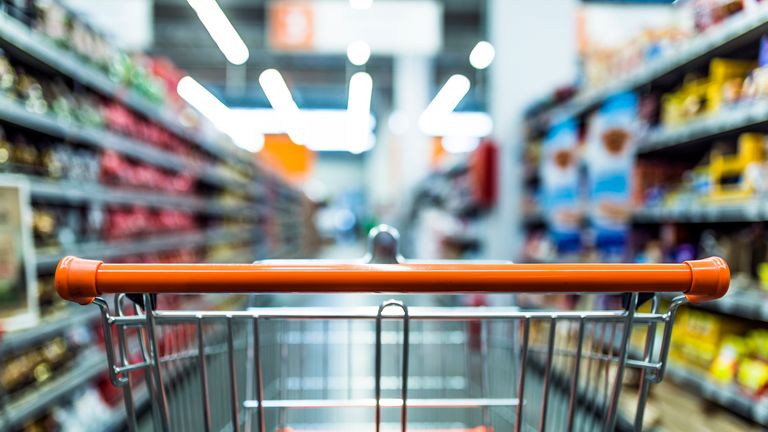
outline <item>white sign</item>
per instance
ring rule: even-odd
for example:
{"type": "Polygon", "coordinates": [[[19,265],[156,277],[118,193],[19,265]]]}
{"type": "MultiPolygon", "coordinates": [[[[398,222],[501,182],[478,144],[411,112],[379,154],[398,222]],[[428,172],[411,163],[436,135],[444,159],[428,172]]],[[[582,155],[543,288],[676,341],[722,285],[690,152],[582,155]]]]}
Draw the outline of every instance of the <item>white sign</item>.
{"type": "Polygon", "coordinates": [[[310,2],[284,0],[271,2],[269,14],[270,42],[272,47],[279,50],[310,51],[325,53],[345,53],[349,44],[355,41],[364,41],[370,46],[372,55],[434,55],[442,48],[442,24],[443,8],[441,4],[432,0],[411,0],[407,1],[387,0],[375,0],[371,8],[362,10],[352,8],[348,0],[321,0],[310,2]]]}

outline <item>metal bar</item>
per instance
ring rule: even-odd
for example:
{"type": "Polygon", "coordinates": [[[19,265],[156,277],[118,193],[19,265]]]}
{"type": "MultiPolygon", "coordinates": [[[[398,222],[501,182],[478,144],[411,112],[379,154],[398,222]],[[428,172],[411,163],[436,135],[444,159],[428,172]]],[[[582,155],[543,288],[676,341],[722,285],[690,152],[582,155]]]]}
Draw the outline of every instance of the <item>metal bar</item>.
{"type": "MultiPolygon", "coordinates": [[[[481,393],[484,398],[487,398],[490,390],[489,370],[488,359],[488,321],[481,321],[481,364],[482,384],[481,393]]],[[[482,410],[483,426],[490,427],[490,412],[488,407],[483,407],[482,410]]]]}
{"type": "Polygon", "coordinates": [[[197,323],[198,351],[198,367],[200,376],[201,388],[201,398],[203,422],[204,431],[209,432],[211,429],[211,418],[209,400],[208,381],[207,362],[205,350],[203,327],[203,320],[202,316],[198,316],[197,323]]]}
{"type": "Polygon", "coordinates": [[[525,373],[527,362],[528,345],[530,330],[530,320],[526,318],[524,321],[522,342],[520,347],[521,351],[520,370],[518,385],[518,399],[522,402],[517,405],[516,411],[515,432],[521,432],[523,423],[523,406],[525,386],[525,373]]]}
{"type": "MultiPolygon", "coordinates": [[[[651,380],[646,369],[640,370],[640,382],[638,390],[638,403],[636,409],[634,426],[635,430],[642,431],[643,419],[651,380]]],[[[656,328],[656,324],[649,324],[647,329],[645,347],[643,355],[644,362],[650,362],[653,355],[653,351],[655,339],[656,328]]],[[[659,300],[658,296],[654,296],[651,305],[651,311],[656,312],[659,306],[659,300]]]]}
{"type": "MultiPolygon", "coordinates": [[[[463,321],[470,320],[505,320],[529,318],[533,320],[548,320],[552,318],[577,320],[579,319],[622,322],[625,318],[624,310],[587,312],[561,311],[555,312],[523,311],[515,307],[414,307],[409,309],[409,320],[463,321]]],[[[251,319],[257,316],[261,319],[316,320],[377,320],[377,307],[346,307],[342,309],[330,307],[287,307],[285,308],[253,308],[248,311],[236,312],[225,312],[209,311],[205,312],[206,319],[224,321],[228,319],[251,319]]],[[[198,312],[168,311],[157,312],[157,322],[170,323],[193,319],[198,312]]],[[[661,322],[665,319],[666,314],[640,314],[635,322],[642,323],[652,320],[661,322]]],[[[121,324],[137,321],[134,316],[114,318],[116,323],[121,324]]],[[[401,320],[402,314],[384,314],[380,319],[387,320],[401,320]]]]}
{"type": "Polygon", "coordinates": [[[260,347],[259,317],[253,320],[253,329],[254,341],[253,354],[255,358],[255,370],[256,368],[255,378],[256,396],[258,405],[257,418],[258,432],[266,432],[264,407],[263,400],[263,368],[260,347]]]}
{"type": "Polygon", "coordinates": [[[553,359],[556,327],[557,322],[554,316],[550,323],[548,342],[549,349],[548,350],[544,376],[543,392],[541,408],[541,414],[539,430],[540,432],[544,432],[546,429],[546,420],[548,404],[549,386],[551,378],[551,372],[553,359]]]}
{"type": "Polygon", "coordinates": [[[378,399],[364,398],[362,399],[301,399],[279,400],[266,400],[261,403],[255,400],[244,401],[243,405],[245,409],[272,408],[300,409],[343,408],[371,408],[379,406],[383,408],[400,408],[404,407],[422,409],[446,409],[469,408],[500,407],[520,406],[519,398],[461,398],[407,399],[404,405],[402,398],[386,398],[378,399]]]}
{"type": "Polygon", "coordinates": [[[409,315],[408,310],[403,303],[393,300],[382,303],[379,307],[376,322],[375,373],[375,400],[377,401],[375,415],[376,432],[380,432],[381,424],[381,388],[382,346],[382,324],[383,312],[387,307],[396,306],[402,309],[403,329],[404,334],[402,372],[401,397],[401,431],[406,432],[407,424],[407,390],[408,374],[409,352],[409,315]]]}
{"type": "Polygon", "coordinates": [[[578,387],[578,379],[580,371],[580,366],[582,355],[582,350],[584,339],[585,322],[582,319],[579,324],[578,335],[579,333],[578,339],[577,352],[575,356],[575,364],[573,368],[573,375],[571,383],[570,395],[569,398],[567,431],[573,431],[575,409],[576,405],[576,398],[578,387]]]}
{"type": "Polygon", "coordinates": [[[231,319],[227,321],[227,336],[229,372],[230,382],[231,408],[231,414],[232,430],[235,432],[240,432],[239,411],[239,407],[237,391],[237,383],[234,354],[234,347],[232,321],[231,319]]]}
{"type": "Polygon", "coordinates": [[[672,327],[678,307],[688,302],[686,296],[679,296],[674,299],[670,305],[664,321],[665,325],[659,357],[660,364],[660,368],[658,372],[654,377],[654,383],[658,383],[662,380],[666,370],[669,350],[671,342],[672,327]]]}
{"type": "Polygon", "coordinates": [[[616,381],[613,390],[608,411],[608,420],[606,426],[605,432],[610,432],[614,430],[618,416],[618,405],[622,384],[626,360],[627,361],[629,337],[631,333],[633,316],[637,308],[638,300],[638,293],[632,293],[630,299],[620,344],[620,349],[619,362],[617,366],[616,377],[616,381]]]}
{"type": "Polygon", "coordinates": [[[157,410],[159,426],[164,431],[170,431],[169,415],[167,401],[160,364],[160,355],[158,347],[157,338],[155,333],[156,327],[153,304],[150,294],[143,294],[144,307],[144,311],[146,318],[146,331],[150,342],[151,358],[154,366],[152,370],[153,405],[157,410]]]}

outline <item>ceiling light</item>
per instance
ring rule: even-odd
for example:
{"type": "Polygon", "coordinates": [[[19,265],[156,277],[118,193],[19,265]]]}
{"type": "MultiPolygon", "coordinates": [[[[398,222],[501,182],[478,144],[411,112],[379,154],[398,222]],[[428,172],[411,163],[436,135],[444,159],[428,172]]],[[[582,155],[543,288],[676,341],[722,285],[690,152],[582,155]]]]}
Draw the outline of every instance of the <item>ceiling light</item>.
{"type": "Polygon", "coordinates": [[[215,0],[187,0],[191,7],[194,9],[202,23],[216,44],[229,62],[236,65],[240,65],[246,62],[249,57],[249,51],[242,39],[215,0]]]}
{"type": "Polygon", "coordinates": [[[362,41],[354,41],[348,45],[347,50],[347,57],[351,63],[357,66],[361,66],[367,63],[370,57],[371,52],[370,47],[366,42],[362,41]]]}
{"type": "Polygon", "coordinates": [[[445,151],[449,153],[467,153],[475,150],[479,146],[480,138],[467,136],[447,136],[442,138],[441,144],[445,151]]]}
{"type": "Polygon", "coordinates": [[[419,118],[419,124],[422,130],[427,128],[429,124],[433,124],[442,121],[444,117],[451,113],[457,106],[470,89],[470,82],[468,78],[459,74],[450,77],[431,102],[419,118]]]}
{"type": "Polygon", "coordinates": [[[493,130],[493,121],[490,115],[484,112],[453,112],[441,116],[429,119],[426,121],[420,121],[419,126],[422,133],[429,136],[452,137],[471,137],[482,138],[490,135],[493,130]]]}
{"type": "Polygon", "coordinates": [[[289,136],[294,143],[299,144],[304,144],[305,140],[301,133],[301,113],[290,92],[285,81],[280,73],[275,69],[267,69],[260,74],[259,78],[259,82],[268,100],[274,109],[278,112],[287,128],[289,136]]]}
{"type": "Polygon", "coordinates": [[[395,111],[390,114],[388,121],[388,126],[391,132],[395,135],[401,135],[405,134],[408,130],[410,122],[407,115],[400,111],[395,111]]]}
{"type": "Polygon", "coordinates": [[[221,131],[229,135],[237,146],[249,151],[258,152],[263,146],[264,136],[256,131],[250,131],[244,128],[245,124],[237,121],[232,111],[202,85],[190,76],[185,76],[177,83],[177,94],[209,120],[213,125],[221,131]]]}
{"type": "MultiPolygon", "coordinates": [[[[351,148],[346,140],[339,136],[350,127],[350,116],[348,110],[334,109],[301,109],[302,126],[306,139],[305,146],[312,151],[348,151],[354,153],[359,153],[372,149],[375,143],[375,137],[373,133],[376,123],[374,118],[369,115],[367,119],[361,122],[367,126],[367,137],[362,142],[358,142],[359,146],[351,148]]],[[[235,115],[239,124],[247,124],[252,132],[267,135],[284,134],[288,132],[279,114],[272,108],[236,108],[231,110],[235,115]]],[[[353,111],[356,104],[353,102],[353,111]]]]}
{"type": "Polygon", "coordinates": [[[486,41],[479,41],[472,50],[469,57],[470,64],[477,69],[485,69],[492,63],[495,57],[495,49],[492,44],[486,41]]]}
{"type": "Polygon", "coordinates": [[[211,121],[218,128],[224,130],[228,127],[229,117],[229,108],[198,82],[190,76],[185,76],[177,83],[177,92],[183,99],[211,121]]]}
{"type": "Polygon", "coordinates": [[[373,0],[349,0],[350,6],[354,9],[363,10],[370,9],[373,3],[373,0]]]}
{"type": "Polygon", "coordinates": [[[368,73],[362,72],[357,72],[350,79],[348,103],[347,113],[349,118],[348,123],[347,137],[349,152],[358,153],[362,151],[361,149],[367,149],[370,131],[370,112],[372,93],[372,78],[368,73]]]}

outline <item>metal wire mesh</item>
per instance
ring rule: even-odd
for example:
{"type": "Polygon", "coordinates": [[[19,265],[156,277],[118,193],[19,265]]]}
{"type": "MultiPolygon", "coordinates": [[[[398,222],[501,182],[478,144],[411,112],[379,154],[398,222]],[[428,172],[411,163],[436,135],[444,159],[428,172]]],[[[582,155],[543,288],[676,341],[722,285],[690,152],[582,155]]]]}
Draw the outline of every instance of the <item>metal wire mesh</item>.
{"type": "Polygon", "coordinates": [[[129,430],[214,431],[328,431],[393,430],[468,431],[545,430],[606,431],[621,427],[640,430],[648,385],[662,378],[674,313],[684,299],[678,299],[662,314],[655,299],[648,313],[637,313],[637,294],[625,310],[593,312],[538,312],[507,308],[411,308],[393,301],[376,308],[256,308],[238,312],[183,312],[143,310],[137,307],[126,313],[122,298],[116,299],[116,315],[110,315],[106,302],[101,301],[104,330],[115,350],[108,350],[113,383],[124,388],[129,430]],[[620,398],[626,369],[634,369],[636,396],[620,398]],[[148,397],[150,416],[137,416],[135,410],[148,397]],[[633,330],[641,344],[630,357],[629,340],[633,330]]]}

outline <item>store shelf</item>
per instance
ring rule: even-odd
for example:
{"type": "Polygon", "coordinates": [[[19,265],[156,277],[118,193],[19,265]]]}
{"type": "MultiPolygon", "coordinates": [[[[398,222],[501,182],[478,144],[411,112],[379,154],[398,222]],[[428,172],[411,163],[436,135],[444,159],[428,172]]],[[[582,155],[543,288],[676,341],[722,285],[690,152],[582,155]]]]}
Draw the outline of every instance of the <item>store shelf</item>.
{"type": "Polygon", "coordinates": [[[247,163],[250,157],[248,153],[233,146],[226,147],[202,138],[187,130],[168,112],[148,101],[140,95],[114,82],[102,71],[88,63],[76,54],[56,46],[43,35],[27,27],[22,23],[0,11],[0,40],[59,72],[92,89],[107,96],[114,98],[178,135],[195,143],[215,156],[239,163],[247,163]]]}
{"type": "Polygon", "coordinates": [[[0,413],[0,430],[13,430],[25,422],[33,419],[38,415],[46,411],[48,407],[78,391],[86,383],[103,373],[107,371],[107,362],[102,350],[98,349],[92,349],[82,353],[71,362],[71,367],[65,370],[55,372],[55,377],[30,393],[26,394],[15,400],[10,401],[0,413]]]}
{"type": "Polygon", "coordinates": [[[49,339],[54,336],[60,334],[64,331],[87,323],[96,318],[99,314],[98,308],[90,308],[70,307],[49,317],[43,319],[37,326],[27,329],[13,332],[3,335],[0,344],[0,358],[4,356],[8,353],[19,351],[27,347],[49,339]]]}
{"type": "Polygon", "coordinates": [[[65,140],[91,146],[105,150],[112,150],[135,159],[160,167],[197,176],[203,180],[214,185],[227,188],[240,189],[247,185],[246,181],[227,174],[215,168],[202,165],[136,140],[105,130],[60,121],[54,116],[31,113],[15,102],[5,97],[0,97],[0,119],[7,122],[65,140]]]}
{"type": "Polygon", "coordinates": [[[715,223],[747,222],[764,221],[768,220],[768,201],[756,200],[744,201],[716,205],[696,203],[686,206],[644,208],[636,210],[633,214],[633,221],[640,223],[657,223],[662,222],[715,223]]]}
{"type": "Polygon", "coordinates": [[[33,198],[39,200],[77,204],[89,203],[94,204],[115,204],[140,205],[189,211],[220,216],[256,216],[260,211],[259,206],[249,205],[226,204],[215,201],[181,195],[175,195],[120,188],[107,187],[95,184],[87,184],[65,181],[52,181],[37,177],[27,177],[30,187],[30,191],[33,198]]]}
{"type": "Polygon", "coordinates": [[[46,253],[40,250],[36,251],[38,271],[49,270],[55,267],[61,258],[68,255],[74,255],[82,258],[105,259],[129,255],[165,251],[183,248],[192,248],[207,245],[233,243],[247,241],[254,238],[254,233],[252,229],[217,228],[202,232],[186,233],[154,236],[139,240],[125,240],[110,242],[91,242],[78,244],[55,253],[46,253]]]}
{"type": "MultiPolygon", "coordinates": [[[[723,297],[715,301],[700,303],[688,303],[690,307],[712,311],[722,314],[755,321],[768,322],[768,292],[757,287],[749,285],[738,280],[732,280],[729,292],[723,297]]],[[[663,298],[671,299],[675,295],[662,295],[663,298]]]]}
{"type": "Polygon", "coordinates": [[[691,389],[699,396],[716,403],[763,426],[768,426],[768,398],[758,400],[741,393],[739,389],[733,386],[724,386],[713,382],[701,374],[670,363],[667,368],[665,378],[691,389]]]}
{"type": "Polygon", "coordinates": [[[660,128],[650,132],[639,149],[639,153],[646,153],[717,137],[724,134],[738,132],[747,128],[768,124],[768,101],[761,101],[724,109],[716,114],[700,118],[683,125],[676,127],[660,128]]]}
{"type": "Polygon", "coordinates": [[[680,44],[665,54],[653,60],[621,78],[602,87],[580,92],[568,102],[550,111],[552,117],[565,117],[576,116],[594,107],[609,96],[621,91],[631,90],[656,81],[699,65],[703,64],[715,55],[720,55],[736,49],[748,42],[758,40],[768,29],[768,8],[762,7],[753,11],[736,14],[709,31],[680,44]]]}

